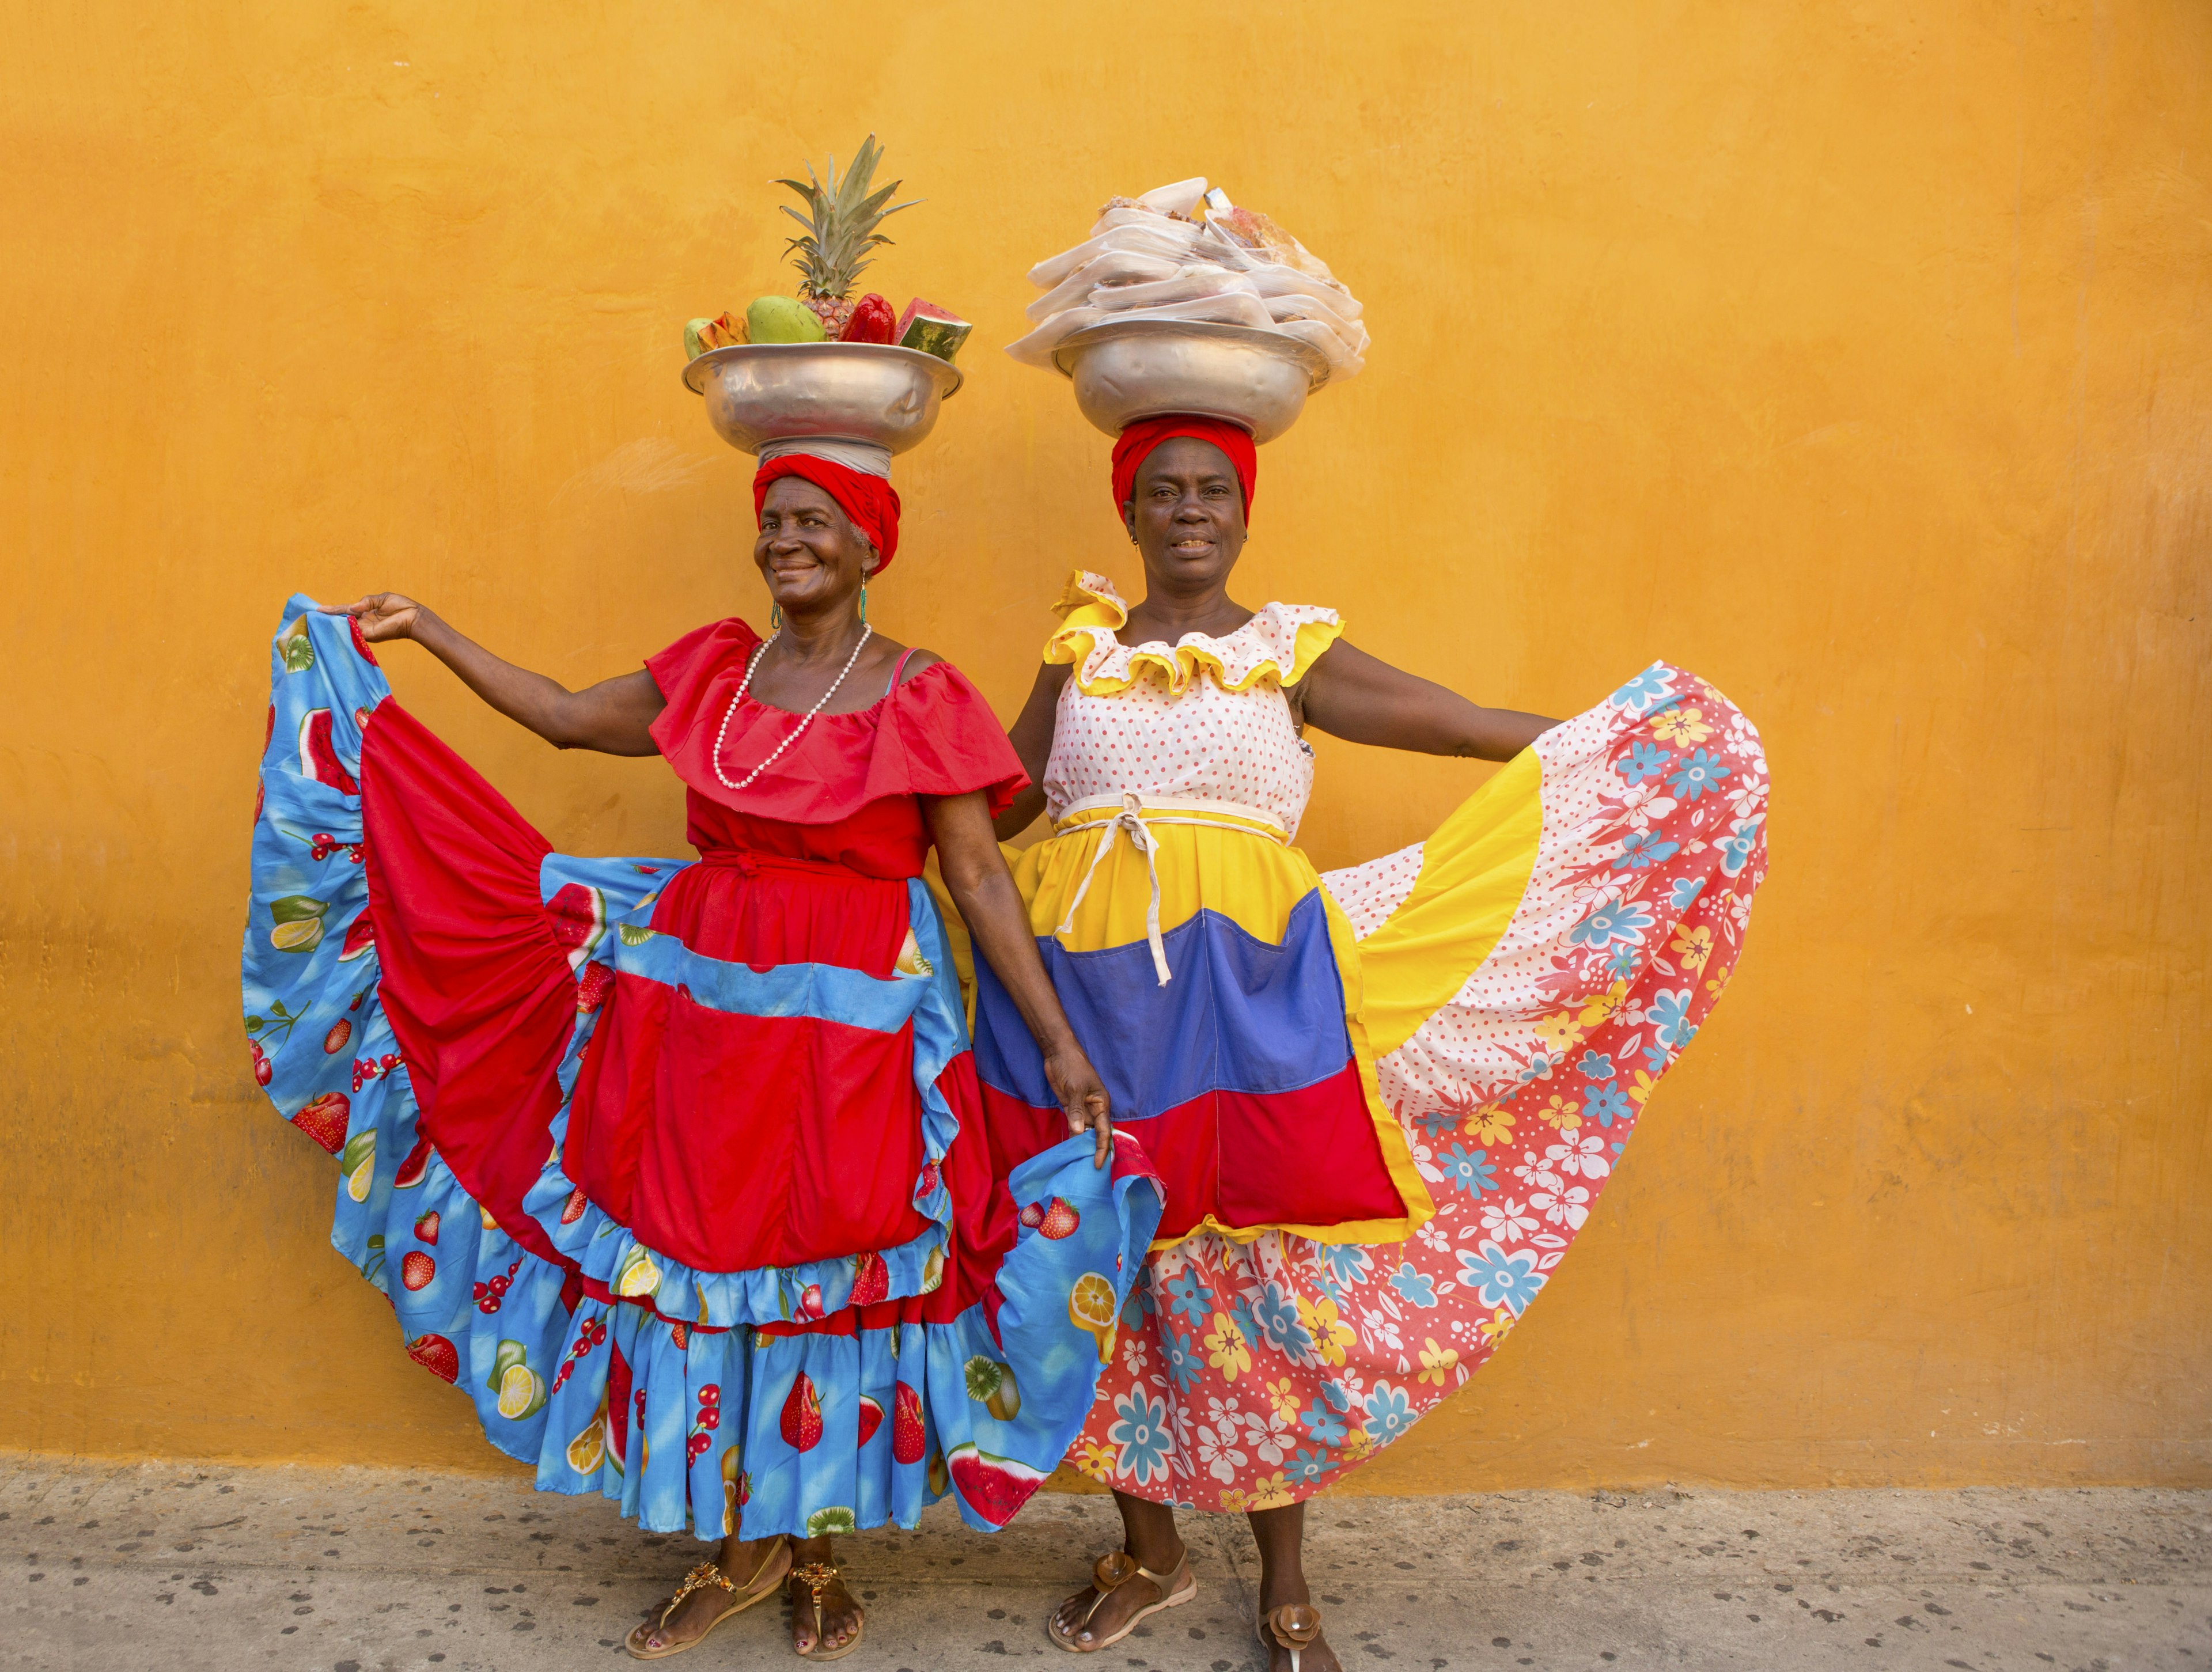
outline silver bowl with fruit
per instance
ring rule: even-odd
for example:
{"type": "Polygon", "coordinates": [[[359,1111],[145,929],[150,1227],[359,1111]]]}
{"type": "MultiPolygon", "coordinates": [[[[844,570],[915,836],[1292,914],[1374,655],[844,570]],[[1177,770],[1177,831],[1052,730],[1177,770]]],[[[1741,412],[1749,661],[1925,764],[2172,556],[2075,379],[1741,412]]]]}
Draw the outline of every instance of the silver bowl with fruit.
{"type": "Polygon", "coordinates": [[[1267,443],[1287,430],[1299,416],[1309,394],[1328,380],[1329,364],[1318,350],[1291,337],[1242,325],[1201,321],[1145,320],[1099,323],[1069,335],[1053,353],[1054,364],[1073,380],[1079,410],[1098,429],[1115,437],[1133,421],[1168,413],[1190,413],[1224,419],[1250,430],[1256,442],[1267,443]]]}
{"type": "Polygon", "coordinates": [[[750,454],[769,441],[805,438],[854,441],[884,447],[895,455],[910,449],[928,436],[937,420],[941,403],[962,387],[963,374],[936,355],[890,344],[807,342],[738,344],[711,350],[693,359],[683,371],[685,386],[704,397],[710,424],[725,441],[750,454]]]}

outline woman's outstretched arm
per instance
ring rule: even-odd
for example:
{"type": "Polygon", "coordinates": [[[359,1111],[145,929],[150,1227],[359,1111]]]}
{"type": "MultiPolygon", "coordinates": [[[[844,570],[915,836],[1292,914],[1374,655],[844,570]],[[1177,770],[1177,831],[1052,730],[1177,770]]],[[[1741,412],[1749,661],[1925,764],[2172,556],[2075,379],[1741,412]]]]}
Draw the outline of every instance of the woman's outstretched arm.
{"type": "Polygon", "coordinates": [[[1112,1147],[1109,1097],[1103,1083],[1076,1039],[1042,962],[1021,897],[994,836],[984,795],[979,792],[953,797],[923,797],[922,806],[939,855],[941,873],[979,952],[1010,994],[1042,1049],[1046,1075],[1063,1108],[1071,1134],[1091,1129],[1096,1136],[1095,1165],[1103,1167],[1112,1147]]]}
{"type": "Polygon", "coordinates": [[[397,593],[381,592],[331,612],[351,615],[371,643],[411,638],[442,661],[490,706],[558,748],[584,748],[620,756],[651,756],[659,751],[647,729],[665,706],[665,698],[649,674],[641,668],[575,691],[495,655],[448,625],[425,606],[397,593]]]}
{"type": "Polygon", "coordinates": [[[1024,708],[1007,735],[1030,781],[995,823],[996,834],[1003,840],[1019,835],[1044,809],[1046,800],[1042,784],[1054,742],[1058,698],[1073,670],[1069,665],[1042,665],[1024,708]]]}
{"type": "Polygon", "coordinates": [[[1404,672],[1340,640],[1317,659],[1305,678],[1291,692],[1304,722],[1347,741],[1426,753],[1505,762],[1559,722],[1537,714],[1479,706],[1443,686],[1404,672]]]}

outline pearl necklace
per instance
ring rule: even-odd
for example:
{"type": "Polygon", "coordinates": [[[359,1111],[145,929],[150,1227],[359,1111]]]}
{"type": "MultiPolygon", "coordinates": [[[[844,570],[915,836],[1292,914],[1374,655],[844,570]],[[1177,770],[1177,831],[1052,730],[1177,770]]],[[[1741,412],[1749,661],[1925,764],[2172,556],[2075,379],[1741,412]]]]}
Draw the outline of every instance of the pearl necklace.
{"type": "Polygon", "coordinates": [[[721,758],[726,729],[748,691],[759,660],[780,635],[780,628],[756,650],[722,719],[715,740],[713,762],[719,780],[732,791],[742,791],[769,768],[802,735],[815,717],[838,690],[856,664],[861,651],[872,635],[872,625],[865,625],[863,633],[838,677],[800,720],[799,726],[779,744],[774,751],[740,781],[732,781],[722,769],[721,758]]]}

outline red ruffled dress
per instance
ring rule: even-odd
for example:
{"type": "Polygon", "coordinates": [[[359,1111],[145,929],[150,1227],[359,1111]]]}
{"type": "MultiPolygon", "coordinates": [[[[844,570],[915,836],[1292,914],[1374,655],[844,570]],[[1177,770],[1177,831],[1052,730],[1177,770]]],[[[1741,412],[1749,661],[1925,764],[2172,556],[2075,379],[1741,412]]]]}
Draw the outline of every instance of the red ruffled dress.
{"type": "Polygon", "coordinates": [[[732,790],[793,734],[799,717],[736,695],[758,637],[734,618],[696,630],[646,664],[668,702],[652,735],[685,785],[694,862],[563,856],[396,702],[349,624],[295,598],[277,640],[245,970],[249,1031],[272,1099],[341,1162],[333,1243],[393,1300],[414,1358],[470,1392],[494,1444],[538,1465],[541,1488],[604,1492],[651,1529],[817,1535],[915,1518],[950,1488],[973,1525],[1006,1522],[1080,1431],[1121,1307],[1159,1217],[1160,1189],[1133,1145],[1099,1172],[1082,1137],[1030,1157],[990,1154],[945,929],[921,876],[930,842],[920,798],[983,792],[997,812],[1024,781],[993,711],[954,667],[936,663],[855,714],[819,715],[758,779],[732,790]]]}

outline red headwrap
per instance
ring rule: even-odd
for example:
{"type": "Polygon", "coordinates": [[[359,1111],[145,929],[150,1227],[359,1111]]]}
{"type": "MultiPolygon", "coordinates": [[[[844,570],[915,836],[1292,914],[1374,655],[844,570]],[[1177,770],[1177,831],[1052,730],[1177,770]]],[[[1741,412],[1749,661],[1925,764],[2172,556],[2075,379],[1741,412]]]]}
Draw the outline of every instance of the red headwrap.
{"type": "Polygon", "coordinates": [[[1256,471],[1256,447],[1250,434],[1240,427],[1223,420],[1192,415],[1169,415],[1139,420],[1122,431],[1112,454],[1112,482],[1116,513],[1132,499],[1137,473],[1146,458],[1166,440],[1187,436],[1212,444],[1227,457],[1239,481],[1243,498],[1245,520],[1249,526],[1256,471]]]}
{"type": "Polygon", "coordinates": [[[812,483],[829,493],[876,550],[878,560],[876,575],[890,566],[897,548],[901,501],[886,479],[807,453],[793,452],[761,465],[753,481],[757,520],[760,515],[769,484],[780,477],[796,476],[812,483]]]}

